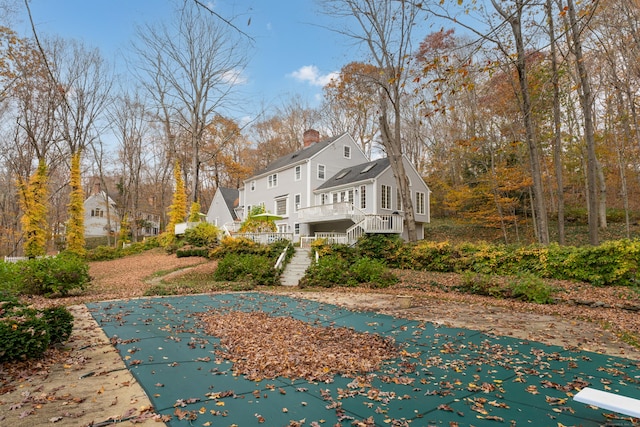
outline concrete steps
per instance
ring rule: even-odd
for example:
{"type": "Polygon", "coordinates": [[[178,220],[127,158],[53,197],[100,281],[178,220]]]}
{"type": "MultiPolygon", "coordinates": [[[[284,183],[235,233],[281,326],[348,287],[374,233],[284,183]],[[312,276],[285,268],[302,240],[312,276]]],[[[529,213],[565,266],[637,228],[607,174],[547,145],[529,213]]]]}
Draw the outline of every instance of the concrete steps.
{"type": "Polygon", "coordinates": [[[297,286],[299,281],[304,275],[306,270],[311,263],[310,250],[302,248],[296,247],[294,255],[286,267],[281,276],[281,284],[284,286],[297,286]]]}

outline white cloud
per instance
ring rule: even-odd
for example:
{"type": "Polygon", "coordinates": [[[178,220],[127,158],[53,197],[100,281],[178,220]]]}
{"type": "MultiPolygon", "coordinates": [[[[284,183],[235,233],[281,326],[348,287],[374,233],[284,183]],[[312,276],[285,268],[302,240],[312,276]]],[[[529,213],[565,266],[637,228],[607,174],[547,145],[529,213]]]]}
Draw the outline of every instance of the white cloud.
{"type": "Polygon", "coordinates": [[[338,72],[331,72],[327,74],[321,74],[317,66],[313,65],[305,65],[288,75],[302,82],[306,82],[314,86],[318,86],[323,87],[327,84],[333,79],[338,77],[338,72]]]}
{"type": "Polygon", "coordinates": [[[231,70],[223,73],[222,79],[226,84],[233,85],[242,85],[247,83],[247,78],[243,75],[241,70],[231,70]]]}

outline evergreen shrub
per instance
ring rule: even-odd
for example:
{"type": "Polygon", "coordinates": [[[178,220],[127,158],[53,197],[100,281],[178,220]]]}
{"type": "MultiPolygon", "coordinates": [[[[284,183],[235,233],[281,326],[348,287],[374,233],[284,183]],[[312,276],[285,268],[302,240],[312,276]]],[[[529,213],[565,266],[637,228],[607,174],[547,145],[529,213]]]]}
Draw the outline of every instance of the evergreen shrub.
{"type": "Polygon", "coordinates": [[[18,280],[19,292],[25,294],[50,296],[66,296],[71,290],[84,290],[90,281],[89,269],[87,264],[84,259],[74,254],[64,252],[54,257],[49,257],[37,258],[19,262],[16,280],[18,280]]]}
{"type": "Polygon", "coordinates": [[[0,296],[0,362],[40,358],[50,345],[64,342],[70,337],[73,326],[73,316],[65,307],[58,307],[41,310],[26,307],[11,296],[0,296]]]}

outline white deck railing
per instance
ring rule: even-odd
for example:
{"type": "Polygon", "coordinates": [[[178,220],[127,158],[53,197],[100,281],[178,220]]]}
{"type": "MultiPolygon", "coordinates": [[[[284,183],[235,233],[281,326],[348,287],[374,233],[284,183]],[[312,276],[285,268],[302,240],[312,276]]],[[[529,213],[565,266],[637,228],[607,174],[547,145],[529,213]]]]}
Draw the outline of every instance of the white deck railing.
{"type": "Polygon", "coordinates": [[[293,241],[293,233],[264,232],[262,233],[237,233],[233,234],[233,237],[240,238],[246,238],[251,240],[257,243],[266,244],[274,243],[274,242],[282,240],[286,240],[293,241]]]}

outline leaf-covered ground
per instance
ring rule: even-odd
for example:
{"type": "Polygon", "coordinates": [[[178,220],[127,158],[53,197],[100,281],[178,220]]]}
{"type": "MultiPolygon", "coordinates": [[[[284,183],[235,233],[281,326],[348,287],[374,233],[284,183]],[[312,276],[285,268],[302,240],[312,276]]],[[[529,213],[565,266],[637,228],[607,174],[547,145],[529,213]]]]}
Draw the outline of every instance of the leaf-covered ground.
{"type": "Polygon", "coordinates": [[[398,350],[392,341],[379,335],[360,333],[346,327],[326,327],[311,324],[289,317],[273,317],[261,312],[250,312],[234,311],[227,313],[219,311],[211,311],[199,314],[207,333],[219,338],[224,350],[219,351],[218,355],[234,362],[233,370],[236,375],[242,375],[251,380],[271,379],[282,377],[294,380],[302,378],[308,381],[325,382],[337,375],[352,377],[379,369],[383,360],[394,358],[398,350]]]}
{"type": "MultiPolygon", "coordinates": [[[[360,310],[370,310],[457,327],[462,327],[609,354],[640,360],[640,351],[627,343],[637,341],[640,331],[638,316],[640,293],[637,289],[609,287],[598,288],[583,284],[568,282],[556,282],[558,303],[551,305],[540,305],[511,300],[501,300],[456,292],[453,288],[460,283],[459,275],[409,271],[395,271],[402,279],[396,286],[383,290],[355,289],[312,290],[274,289],[269,291],[322,301],[360,310]]],[[[79,394],[71,388],[77,372],[105,372],[105,366],[96,366],[98,355],[88,355],[87,349],[94,349],[94,344],[74,335],[66,346],[48,351],[43,360],[0,365],[0,425],[12,416],[11,426],[42,425],[57,422],[63,414],[67,421],[76,415],[78,419],[95,410],[96,400],[107,399],[105,413],[91,414],[98,420],[121,417],[131,409],[116,413],[122,390],[112,386],[115,380],[119,387],[128,387],[129,380],[115,375],[96,378],[104,381],[105,387],[97,387],[91,395],[79,394]]],[[[158,250],[118,260],[91,263],[90,270],[94,282],[85,293],[55,300],[33,297],[27,300],[36,307],[59,305],[70,306],[87,302],[140,297],[152,286],[157,272],[167,273],[189,268],[193,271],[210,272],[215,269],[215,262],[204,262],[199,258],[176,258],[158,250]]],[[[142,405],[133,396],[128,408],[139,409],[142,405]]],[[[135,414],[144,418],[144,411],[135,414]]]]}

